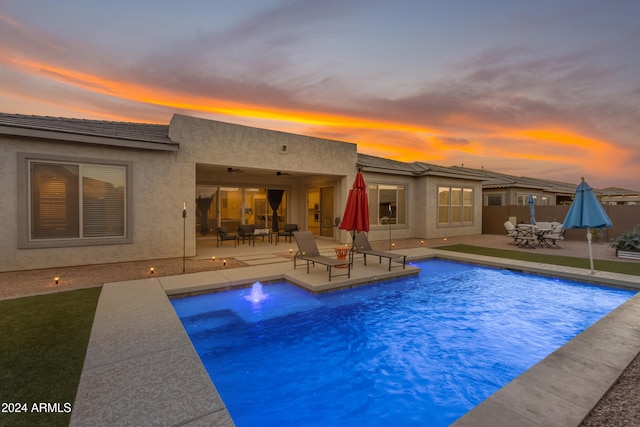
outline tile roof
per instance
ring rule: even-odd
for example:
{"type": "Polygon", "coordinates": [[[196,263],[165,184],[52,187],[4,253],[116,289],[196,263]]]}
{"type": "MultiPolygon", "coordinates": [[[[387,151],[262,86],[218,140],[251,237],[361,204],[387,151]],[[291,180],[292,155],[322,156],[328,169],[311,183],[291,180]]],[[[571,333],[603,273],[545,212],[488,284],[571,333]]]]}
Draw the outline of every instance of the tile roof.
{"type": "Polygon", "coordinates": [[[573,194],[578,184],[550,180],[521,176],[515,176],[487,170],[483,169],[476,169],[457,166],[450,167],[460,171],[466,171],[478,174],[486,178],[482,188],[498,188],[519,187],[543,190],[561,193],[573,194]]]}
{"type": "Polygon", "coordinates": [[[408,163],[369,155],[358,153],[358,166],[371,171],[381,172],[386,173],[419,176],[431,175],[444,176],[455,178],[475,180],[480,181],[485,179],[477,174],[464,171],[459,171],[452,168],[421,162],[414,162],[408,163]]]}
{"type": "Polygon", "coordinates": [[[154,143],[172,146],[178,146],[168,137],[169,125],[123,122],[92,120],[56,117],[0,113],[0,127],[7,127],[17,129],[83,136],[147,143],[154,143]]]}

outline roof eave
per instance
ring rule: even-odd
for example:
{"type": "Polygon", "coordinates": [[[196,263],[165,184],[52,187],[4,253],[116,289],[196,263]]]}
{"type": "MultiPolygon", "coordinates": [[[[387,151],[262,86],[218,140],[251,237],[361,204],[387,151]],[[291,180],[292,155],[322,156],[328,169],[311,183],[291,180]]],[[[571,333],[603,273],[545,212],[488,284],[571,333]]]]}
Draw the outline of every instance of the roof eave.
{"type": "Polygon", "coordinates": [[[131,139],[117,138],[71,133],[59,131],[52,131],[6,126],[0,125],[0,134],[14,136],[62,141],[69,142],[77,142],[102,145],[160,151],[176,151],[180,148],[178,143],[167,143],[155,142],[131,139]]]}
{"type": "Polygon", "coordinates": [[[486,178],[475,175],[460,174],[454,173],[450,173],[442,171],[427,171],[422,175],[433,176],[460,179],[464,180],[477,181],[485,181],[486,178]]]}
{"type": "Polygon", "coordinates": [[[371,172],[395,175],[414,176],[416,175],[413,171],[393,169],[383,168],[363,165],[359,164],[358,167],[364,172],[371,172]]]}

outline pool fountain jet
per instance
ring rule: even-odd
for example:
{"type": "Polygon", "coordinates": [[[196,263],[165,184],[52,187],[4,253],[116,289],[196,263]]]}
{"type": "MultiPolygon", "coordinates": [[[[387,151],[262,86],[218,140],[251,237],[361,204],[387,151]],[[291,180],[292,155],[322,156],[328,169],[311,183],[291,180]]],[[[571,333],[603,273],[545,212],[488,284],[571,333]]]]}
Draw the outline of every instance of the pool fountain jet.
{"type": "Polygon", "coordinates": [[[253,303],[259,303],[263,301],[269,297],[269,295],[264,293],[262,289],[262,284],[259,282],[255,282],[252,286],[251,292],[250,295],[246,296],[245,299],[253,303]]]}

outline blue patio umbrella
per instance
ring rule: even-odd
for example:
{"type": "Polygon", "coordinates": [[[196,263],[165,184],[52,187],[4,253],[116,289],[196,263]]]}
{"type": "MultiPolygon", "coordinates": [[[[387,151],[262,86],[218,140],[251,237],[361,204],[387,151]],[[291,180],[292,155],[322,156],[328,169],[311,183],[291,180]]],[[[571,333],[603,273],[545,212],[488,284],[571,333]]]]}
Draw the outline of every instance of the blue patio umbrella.
{"type": "Polygon", "coordinates": [[[586,228],[589,251],[591,273],[594,273],[593,259],[591,243],[592,236],[590,228],[600,228],[611,227],[613,224],[599,201],[596,197],[591,187],[582,179],[582,181],[576,190],[576,195],[564,220],[563,228],[567,229],[576,228],[586,228]]]}
{"type": "Polygon", "coordinates": [[[530,222],[532,225],[536,225],[535,212],[535,201],[532,194],[530,194],[528,200],[529,205],[530,209],[530,222]]]}

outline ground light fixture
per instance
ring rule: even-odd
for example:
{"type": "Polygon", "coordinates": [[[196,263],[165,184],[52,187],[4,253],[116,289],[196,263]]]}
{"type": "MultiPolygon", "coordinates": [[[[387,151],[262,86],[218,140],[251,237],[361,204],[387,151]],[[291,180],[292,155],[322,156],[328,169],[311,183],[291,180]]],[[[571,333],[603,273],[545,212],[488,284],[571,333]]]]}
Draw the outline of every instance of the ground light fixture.
{"type": "Polygon", "coordinates": [[[223,266],[226,266],[227,261],[225,258],[223,261],[223,266]]]}
{"type": "Polygon", "coordinates": [[[54,279],[56,285],[59,284],[60,277],[59,276],[55,276],[54,279]]]}
{"type": "Polygon", "coordinates": [[[153,268],[155,267],[150,267],[149,270],[150,274],[154,274],[155,269],[153,268]]]}
{"type": "Polygon", "coordinates": [[[212,262],[215,262],[216,257],[214,256],[212,256],[212,262]]]}

